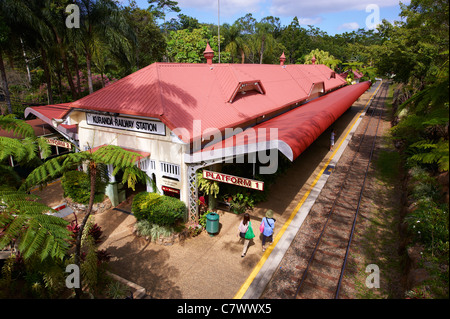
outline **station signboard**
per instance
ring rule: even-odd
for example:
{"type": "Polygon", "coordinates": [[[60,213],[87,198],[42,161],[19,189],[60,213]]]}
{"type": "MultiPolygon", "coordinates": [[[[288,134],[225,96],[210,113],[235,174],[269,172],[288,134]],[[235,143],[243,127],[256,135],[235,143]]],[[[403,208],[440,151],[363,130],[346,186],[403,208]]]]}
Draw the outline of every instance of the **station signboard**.
{"type": "Polygon", "coordinates": [[[149,120],[140,119],[117,116],[103,115],[98,114],[86,113],[86,120],[87,124],[92,125],[125,130],[137,132],[141,133],[145,133],[159,135],[165,135],[165,126],[162,122],[149,120]]]}
{"type": "Polygon", "coordinates": [[[225,174],[206,170],[203,170],[203,178],[210,180],[236,185],[261,191],[265,190],[264,189],[264,182],[256,180],[225,174]]]}

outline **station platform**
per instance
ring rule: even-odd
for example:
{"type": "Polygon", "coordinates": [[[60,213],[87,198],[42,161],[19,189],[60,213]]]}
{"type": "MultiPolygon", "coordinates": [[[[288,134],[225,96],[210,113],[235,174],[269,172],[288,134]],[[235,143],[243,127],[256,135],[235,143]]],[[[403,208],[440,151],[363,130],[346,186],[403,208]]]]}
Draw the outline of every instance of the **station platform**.
{"type": "MultiPolygon", "coordinates": [[[[101,226],[104,232],[105,240],[99,248],[105,249],[111,254],[110,271],[144,288],[146,292],[146,298],[165,299],[255,299],[259,298],[321,190],[352,136],[380,84],[379,80],[355,102],[352,107],[335,122],[336,142],[332,151],[329,150],[329,131],[324,133],[294,161],[286,173],[281,176],[271,188],[268,200],[258,205],[250,212],[252,225],[256,236],[250,244],[246,257],[241,257],[243,244],[238,235],[238,228],[242,216],[219,210],[219,233],[213,237],[204,232],[198,236],[170,245],[157,244],[136,236],[133,232],[133,227],[136,220],[134,216],[125,212],[130,211],[130,203],[119,204],[119,210],[112,209],[104,212],[94,214],[95,222],[101,226]],[[276,221],[273,244],[268,247],[265,252],[262,251],[259,224],[268,209],[273,209],[276,221]]],[[[58,205],[53,194],[52,198],[52,207],[58,205]]],[[[52,187],[57,188],[57,183],[52,187]]]]}
{"type": "Polygon", "coordinates": [[[336,123],[336,128],[347,123],[347,125],[339,137],[332,150],[323,158],[300,191],[303,195],[297,205],[292,211],[289,217],[276,235],[274,242],[266,251],[245,282],[241,287],[234,297],[238,299],[255,299],[259,298],[278,267],[283,257],[302,224],[315,202],[330,175],[337,164],[341,156],[351,139],[367,109],[370,105],[382,81],[377,81],[352,107],[352,111],[358,111],[349,123],[340,119],[336,123]]]}

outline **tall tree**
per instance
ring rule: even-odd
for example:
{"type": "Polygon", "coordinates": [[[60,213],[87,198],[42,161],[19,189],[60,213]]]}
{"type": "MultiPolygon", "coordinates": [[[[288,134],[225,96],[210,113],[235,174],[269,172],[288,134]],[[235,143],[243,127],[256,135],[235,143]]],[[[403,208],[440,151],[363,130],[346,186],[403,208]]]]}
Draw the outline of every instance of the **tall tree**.
{"type": "Polygon", "coordinates": [[[169,12],[179,12],[182,10],[177,6],[178,2],[170,0],[148,0],[149,5],[148,10],[157,18],[162,18],[163,20],[163,24],[165,31],[166,35],[167,34],[166,23],[166,14],[169,12]]]}
{"type": "Polygon", "coordinates": [[[13,113],[12,109],[10,93],[9,89],[8,80],[5,68],[3,57],[3,49],[7,46],[10,41],[11,32],[9,27],[5,24],[4,20],[3,11],[0,6],[0,82],[2,85],[2,90],[4,93],[5,100],[7,105],[7,110],[1,109],[1,114],[4,115],[13,113]]]}
{"type": "Polygon", "coordinates": [[[92,58],[95,50],[100,48],[102,42],[107,44],[109,48],[119,50],[130,56],[132,43],[130,43],[135,41],[135,36],[133,31],[125,17],[123,10],[122,11],[113,0],[79,0],[75,2],[80,8],[80,29],[75,28],[70,30],[73,39],[81,42],[85,57],[88,82],[88,87],[90,95],[94,91],[92,77],[92,58]]]}
{"type": "Polygon", "coordinates": [[[225,46],[225,51],[229,52],[231,56],[231,63],[234,63],[234,58],[238,56],[240,57],[240,62],[243,63],[245,62],[245,56],[247,51],[248,53],[249,48],[244,38],[241,33],[239,26],[235,23],[232,25],[224,24],[222,29],[225,40],[226,41],[225,46]]]}
{"type": "Polygon", "coordinates": [[[133,43],[134,47],[134,64],[137,70],[154,62],[161,61],[166,49],[166,42],[161,30],[154,21],[155,19],[153,15],[147,10],[140,9],[134,4],[130,4],[130,6],[124,8],[126,18],[129,24],[136,34],[136,41],[133,43]]]}
{"type": "MultiPolygon", "coordinates": [[[[170,33],[167,45],[167,53],[169,58],[172,62],[195,63],[200,63],[204,61],[203,52],[205,49],[208,41],[212,49],[216,52],[218,52],[218,45],[217,36],[213,36],[206,26],[204,26],[198,29],[194,29],[191,33],[188,29],[173,31],[170,33]]],[[[226,63],[230,61],[230,54],[224,51],[221,57],[221,62],[226,63]]],[[[213,59],[214,63],[218,63],[218,55],[216,54],[213,59]]]]}

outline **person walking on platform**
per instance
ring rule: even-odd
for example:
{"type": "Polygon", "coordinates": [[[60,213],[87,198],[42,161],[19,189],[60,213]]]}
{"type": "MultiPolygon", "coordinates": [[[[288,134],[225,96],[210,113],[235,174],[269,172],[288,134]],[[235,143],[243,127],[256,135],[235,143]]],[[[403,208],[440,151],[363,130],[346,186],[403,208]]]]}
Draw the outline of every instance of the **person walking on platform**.
{"type": "Polygon", "coordinates": [[[244,213],[243,218],[239,226],[239,232],[238,236],[244,239],[244,245],[241,257],[245,257],[251,238],[252,240],[255,236],[251,225],[250,216],[248,213],[244,213]]]}
{"type": "Polygon", "coordinates": [[[335,143],[335,131],[336,130],[332,129],[330,139],[330,151],[331,151],[335,143]]]}
{"type": "Polygon", "coordinates": [[[262,247],[263,253],[266,249],[265,244],[267,240],[269,242],[269,246],[273,241],[273,234],[276,220],[273,217],[273,211],[269,209],[266,213],[266,215],[262,220],[260,226],[260,230],[262,233],[262,247]]]}

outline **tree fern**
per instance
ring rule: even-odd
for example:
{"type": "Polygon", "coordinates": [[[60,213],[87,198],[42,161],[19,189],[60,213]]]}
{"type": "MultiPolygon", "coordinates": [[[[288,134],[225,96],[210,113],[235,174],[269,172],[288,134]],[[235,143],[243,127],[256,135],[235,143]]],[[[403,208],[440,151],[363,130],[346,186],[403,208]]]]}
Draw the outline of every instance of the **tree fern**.
{"type": "Polygon", "coordinates": [[[15,136],[20,138],[20,137],[24,138],[25,137],[34,138],[35,136],[34,130],[33,127],[23,120],[15,119],[14,114],[4,115],[0,115],[0,127],[8,131],[11,131],[14,135],[15,136]]]}
{"type": "MultiPolygon", "coordinates": [[[[76,240],[74,263],[80,266],[81,246],[81,237],[87,221],[92,211],[93,197],[98,174],[101,179],[106,179],[106,165],[111,164],[115,166],[113,176],[120,170],[124,171],[123,182],[133,189],[138,180],[146,181],[147,175],[135,165],[136,161],[141,155],[137,153],[127,151],[118,146],[108,145],[100,148],[94,152],[91,150],[67,154],[48,160],[31,172],[21,186],[19,191],[0,189],[0,227],[4,228],[0,241],[0,248],[6,246],[11,240],[19,239],[19,248],[26,259],[38,253],[41,259],[49,257],[62,259],[68,248],[69,232],[66,228],[67,222],[57,217],[45,214],[51,209],[30,199],[25,194],[33,185],[43,185],[70,170],[74,170],[78,165],[87,164],[89,174],[91,178],[91,196],[86,214],[80,225],[79,234],[76,240]]],[[[30,160],[36,158],[38,146],[42,146],[45,152],[48,147],[44,146],[42,140],[37,140],[33,133],[23,121],[17,121],[10,117],[0,117],[0,126],[12,130],[25,136],[23,140],[18,140],[7,138],[0,138],[0,161],[12,155],[17,160],[30,160]]],[[[76,295],[80,297],[81,289],[76,289],[76,295]]],[[[84,275],[89,276],[89,268],[84,275]]]]}
{"type": "MultiPolygon", "coordinates": [[[[2,232],[0,238],[0,249],[4,248],[14,241],[19,243],[18,248],[24,258],[38,255],[42,261],[48,257],[62,260],[68,249],[69,232],[66,228],[68,223],[63,219],[47,214],[53,210],[43,204],[36,201],[38,197],[22,191],[18,191],[13,187],[6,185],[0,185],[0,228],[2,232]]],[[[23,121],[15,119],[11,116],[0,116],[0,127],[12,132],[23,139],[0,137],[0,161],[12,155],[14,160],[20,162],[28,162],[39,160],[38,151],[40,146],[44,153],[48,153],[49,146],[44,146],[44,139],[37,139],[31,126],[23,121]]],[[[35,169],[29,180],[44,182],[57,174],[61,167],[58,162],[53,160],[46,163],[45,169],[35,169]]],[[[28,186],[22,188],[29,190],[28,186]]]]}
{"type": "Polygon", "coordinates": [[[47,214],[52,209],[41,203],[30,200],[35,196],[11,190],[3,191],[0,190],[0,201],[3,205],[0,216],[0,226],[4,229],[0,240],[0,248],[5,248],[11,241],[18,240],[19,244],[18,247],[24,258],[28,258],[36,254],[43,260],[48,257],[62,259],[67,251],[68,248],[69,232],[66,228],[68,223],[63,219],[47,214]]]}
{"type": "Polygon", "coordinates": [[[433,141],[425,140],[420,141],[415,143],[410,146],[411,148],[421,152],[415,154],[410,157],[410,161],[425,164],[437,164],[441,171],[449,171],[449,144],[448,140],[441,139],[439,142],[435,143],[433,141]]]}

